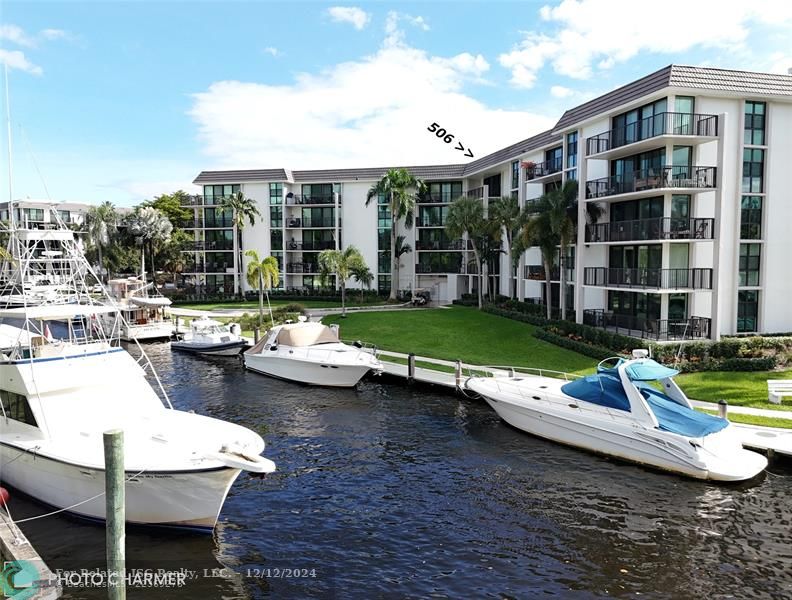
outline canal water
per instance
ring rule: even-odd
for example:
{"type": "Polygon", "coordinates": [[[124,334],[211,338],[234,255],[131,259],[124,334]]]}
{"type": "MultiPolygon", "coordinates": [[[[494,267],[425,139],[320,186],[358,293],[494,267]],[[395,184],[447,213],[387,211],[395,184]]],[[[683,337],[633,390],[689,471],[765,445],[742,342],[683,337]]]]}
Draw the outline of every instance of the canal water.
{"type": "MultiPolygon", "coordinates": [[[[170,352],[167,343],[146,346],[175,405],[239,423],[264,433],[268,446],[265,454],[278,464],[278,472],[262,480],[243,474],[232,488],[213,536],[134,529],[127,532],[127,555],[131,567],[190,572],[183,588],[129,590],[128,598],[432,598],[629,597],[670,598],[713,597],[792,598],[792,464],[775,461],[766,477],[749,485],[711,485],[616,462],[533,438],[504,424],[485,404],[422,388],[409,389],[386,379],[367,379],[355,390],[313,389],[245,372],[236,359],[198,357],[170,352]]],[[[104,528],[66,516],[56,516],[25,524],[23,529],[53,570],[101,566],[104,554],[104,528]]],[[[11,505],[17,519],[47,511],[32,501],[16,497],[11,505]]],[[[105,590],[67,588],[65,598],[105,598],[105,590]]]]}

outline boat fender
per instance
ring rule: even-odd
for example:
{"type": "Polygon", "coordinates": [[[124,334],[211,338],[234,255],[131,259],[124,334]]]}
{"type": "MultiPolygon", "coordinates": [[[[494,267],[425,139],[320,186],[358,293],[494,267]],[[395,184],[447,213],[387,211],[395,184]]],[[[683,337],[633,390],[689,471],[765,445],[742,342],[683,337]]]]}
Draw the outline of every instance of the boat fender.
{"type": "Polygon", "coordinates": [[[4,505],[9,501],[10,497],[10,495],[7,489],[0,487],[0,504],[4,505]]]}
{"type": "Polygon", "coordinates": [[[357,340],[353,342],[353,346],[357,348],[363,348],[363,344],[362,341],[358,340],[357,340]]]}
{"type": "Polygon", "coordinates": [[[230,331],[233,335],[237,336],[241,335],[241,328],[239,324],[237,323],[231,323],[230,326],[230,331]]]}

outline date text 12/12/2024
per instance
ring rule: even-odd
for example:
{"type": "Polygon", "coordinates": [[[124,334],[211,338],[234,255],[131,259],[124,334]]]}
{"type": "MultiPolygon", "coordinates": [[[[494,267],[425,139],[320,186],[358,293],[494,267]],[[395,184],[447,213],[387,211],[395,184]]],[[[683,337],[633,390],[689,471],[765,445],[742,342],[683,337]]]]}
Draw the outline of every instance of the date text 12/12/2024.
{"type": "MultiPolygon", "coordinates": [[[[449,134],[446,129],[442,128],[439,124],[435,122],[430,125],[427,130],[435,134],[438,138],[443,140],[445,143],[449,144],[453,141],[455,136],[453,134],[449,134]]],[[[454,149],[465,152],[464,156],[473,158],[474,156],[470,148],[466,149],[461,142],[458,142],[454,149]]]]}

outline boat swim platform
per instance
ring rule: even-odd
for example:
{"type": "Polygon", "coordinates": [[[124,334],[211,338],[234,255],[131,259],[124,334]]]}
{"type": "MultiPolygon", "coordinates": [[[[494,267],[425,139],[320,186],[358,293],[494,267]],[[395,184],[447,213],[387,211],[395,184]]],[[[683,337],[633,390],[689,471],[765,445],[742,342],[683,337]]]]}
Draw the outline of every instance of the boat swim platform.
{"type": "MultiPolygon", "coordinates": [[[[12,586],[15,582],[19,587],[17,592],[13,589],[8,592],[18,593],[36,600],[53,600],[62,597],[62,589],[59,579],[49,568],[23,533],[17,524],[13,522],[6,510],[0,504],[0,565],[3,569],[3,576],[13,573],[15,578],[14,582],[8,581],[12,586]],[[28,595],[32,588],[38,589],[33,595],[28,595]]],[[[0,587],[0,597],[5,597],[4,588],[0,587]]]]}
{"type": "MultiPolygon", "coordinates": [[[[384,367],[383,374],[412,383],[417,383],[435,386],[456,392],[459,386],[473,373],[482,373],[492,376],[506,377],[519,372],[520,366],[511,371],[508,367],[489,367],[417,356],[411,359],[408,354],[380,350],[378,354],[384,367]],[[415,363],[433,364],[447,370],[441,370],[419,366],[415,363]],[[395,362],[386,358],[402,360],[407,362],[395,362]],[[409,362],[413,364],[411,377],[409,362]],[[456,381],[459,374],[459,385],[456,381]]],[[[792,430],[761,426],[732,423],[742,439],[742,443],[745,448],[762,451],[770,455],[776,454],[792,457],[792,430]]],[[[695,407],[717,408],[716,404],[697,401],[690,401],[695,407]]],[[[764,416],[784,416],[778,411],[761,411],[764,416]]],[[[736,413],[742,413],[741,407],[728,407],[736,413]]],[[[757,414],[757,408],[751,411],[745,410],[747,414],[757,414]]]]}

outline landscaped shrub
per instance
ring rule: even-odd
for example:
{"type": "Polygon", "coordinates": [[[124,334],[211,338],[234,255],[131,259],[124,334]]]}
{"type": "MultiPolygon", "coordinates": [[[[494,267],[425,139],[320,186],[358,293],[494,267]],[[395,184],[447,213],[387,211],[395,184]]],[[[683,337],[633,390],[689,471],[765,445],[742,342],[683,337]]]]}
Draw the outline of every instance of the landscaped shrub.
{"type": "Polygon", "coordinates": [[[600,360],[611,357],[615,354],[607,348],[596,346],[558,335],[542,328],[537,328],[534,332],[535,337],[553,344],[579,353],[600,360]]]}
{"type": "Polygon", "coordinates": [[[724,360],[720,365],[720,370],[727,371],[765,371],[774,369],[776,365],[776,358],[772,357],[752,358],[732,358],[724,360]]]}

